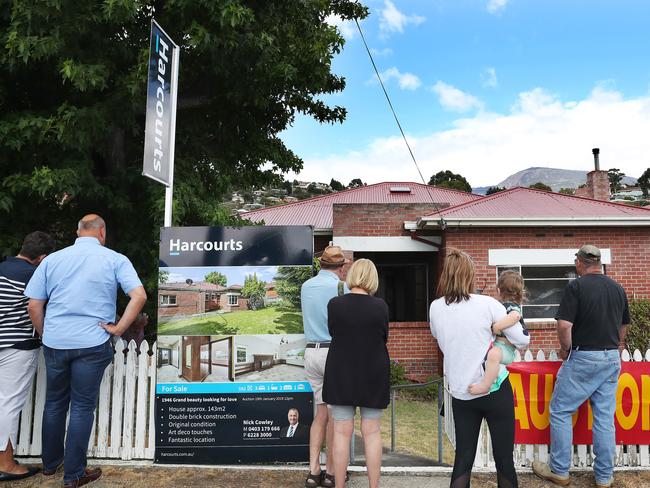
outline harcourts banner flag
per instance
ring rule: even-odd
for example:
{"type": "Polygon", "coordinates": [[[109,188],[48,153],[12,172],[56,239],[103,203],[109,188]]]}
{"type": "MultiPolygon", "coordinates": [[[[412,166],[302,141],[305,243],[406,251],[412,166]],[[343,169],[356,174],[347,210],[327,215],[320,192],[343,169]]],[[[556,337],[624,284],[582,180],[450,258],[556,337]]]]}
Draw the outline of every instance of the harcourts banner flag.
{"type": "Polygon", "coordinates": [[[173,54],[178,47],[156,22],[152,19],[151,30],[147,93],[145,145],[143,164],[143,174],[170,187],[171,171],[170,167],[173,161],[175,118],[178,70],[178,56],[173,54]]]}
{"type": "Polygon", "coordinates": [[[161,229],[158,298],[158,315],[155,462],[162,463],[216,464],[308,461],[309,432],[313,417],[313,396],[304,371],[305,342],[300,302],[300,287],[313,274],[313,228],[305,226],[253,226],[249,227],[194,227],[161,229]]]}

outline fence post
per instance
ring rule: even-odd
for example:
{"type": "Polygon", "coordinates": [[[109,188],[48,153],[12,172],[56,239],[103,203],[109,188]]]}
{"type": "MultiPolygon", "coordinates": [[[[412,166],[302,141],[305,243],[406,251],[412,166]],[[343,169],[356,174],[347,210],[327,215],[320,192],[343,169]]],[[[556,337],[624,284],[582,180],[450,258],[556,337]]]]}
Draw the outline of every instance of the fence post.
{"type": "Polygon", "coordinates": [[[438,462],[442,464],[443,454],[442,421],[441,411],[443,400],[443,395],[441,386],[439,383],[438,388],[438,401],[437,405],[438,413],[438,430],[437,434],[438,438],[438,462]]]}
{"type": "Polygon", "coordinates": [[[395,389],[391,388],[391,399],[390,397],[391,405],[391,452],[395,452],[396,448],[396,435],[395,428],[396,430],[395,409],[396,411],[395,402],[395,398],[396,396],[395,389]]]}

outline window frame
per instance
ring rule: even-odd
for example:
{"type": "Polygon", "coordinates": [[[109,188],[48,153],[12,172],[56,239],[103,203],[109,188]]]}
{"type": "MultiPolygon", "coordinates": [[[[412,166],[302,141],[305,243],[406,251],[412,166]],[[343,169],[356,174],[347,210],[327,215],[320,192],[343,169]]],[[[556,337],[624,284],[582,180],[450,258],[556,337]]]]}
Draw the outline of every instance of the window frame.
{"type": "Polygon", "coordinates": [[[159,300],[159,306],[164,307],[176,307],[178,306],[177,295],[167,294],[161,294],[159,300]],[[166,301],[168,303],[163,303],[166,301]],[[172,304],[172,300],[173,298],[173,302],[172,304]]]}
{"type": "Polygon", "coordinates": [[[231,293],[227,295],[228,297],[228,306],[239,306],[239,294],[237,294],[231,293]],[[233,297],[235,301],[235,303],[232,303],[233,297]]]}
{"type": "MultiPolygon", "coordinates": [[[[494,283],[498,283],[498,279],[500,274],[500,268],[503,271],[514,268],[523,278],[522,268],[530,267],[543,268],[568,268],[575,267],[565,264],[550,265],[546,264],[542,265],[536,265],[528,264],[522,265],[518,264],[504,265],[500,265],[495,266],[496,279],[494,283]]],[[[555,320],[555,316],[547,317],[527,317],[525,311],[527,307],[555,306],[559,307],[560,303],[554,304],[539,304],[541,305],[528,304],[524,302],[522,309],[524,320],[529,323],[547,323],[555,320]]],[[[567,284],[577,278],[577,274],[575,278],[554,277],[546,278],[524,278],[524,285],[527,289],[526,282],[529,281],[566,281],[567,284]]]]}

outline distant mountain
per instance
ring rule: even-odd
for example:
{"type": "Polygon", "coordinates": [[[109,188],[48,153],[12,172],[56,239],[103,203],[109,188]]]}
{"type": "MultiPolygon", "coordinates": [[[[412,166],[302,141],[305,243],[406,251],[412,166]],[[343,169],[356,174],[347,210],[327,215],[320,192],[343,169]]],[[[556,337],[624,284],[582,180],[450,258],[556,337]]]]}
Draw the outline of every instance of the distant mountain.
{"type": "MultiPolygon", "coordinates": [[[[537,182],[541,182],[551,187],[554,191],[558,191],[562,188],[576,188],[585,183],[586,179],[587,171],[540,167],[532,167],[513,174],[497,184],[491,186],[497,186],[509,188],[518,186],[527,187],[537,182]]],[[[636,183],[636,178],[625,176],[622,181],[625,184],[632,185],[636,183]]],[[[473,189],[473,193],[484,194],[488,187],[479,187],[473,189]]]]}

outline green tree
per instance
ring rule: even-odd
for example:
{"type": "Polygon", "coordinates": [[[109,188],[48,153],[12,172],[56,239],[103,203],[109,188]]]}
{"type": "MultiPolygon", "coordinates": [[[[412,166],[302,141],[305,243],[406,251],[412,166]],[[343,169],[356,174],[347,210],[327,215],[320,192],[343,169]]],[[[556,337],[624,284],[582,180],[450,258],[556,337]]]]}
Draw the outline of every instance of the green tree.
{"type": "Polygon", "coordinates": [[[569,195],[574,195],[575,193],[575,189],[573,188],[560,188],[559,193],[569,195]]]}
{"type": "Polygon", "coordinates": [[[335,191],[341,191],[345,189],[345,188],[342,183],[332,178],[329,184],[330,188],[335,191]]]}
{"type": "MultiPolygon", "coordinates": [[[[0,254],[16,253],[25,234],[36,229],[51,232],[62,246],[73,242],[77,221],[84,213],[97,212],[107,220],[109,246],[130,257],[152,295],[158,283],[157,241],[163,213],[164,187],[141,176],[150,20],[152,15],[181,46],[175,161],[174,225],[237,225],[243,222],[219,205],[227,188],[249,188],[266,184],[281,174],[302,168],[301,158],[287,147],[278,135],[292,123],[297,111],[325,124],[344,121],[346,109],[323,102],[323,95],[343,91],[346,81],[331,71],[333,57],[342,50],[345,41],[338,29],[324,21],[330,14],[344,19],[363,18],[368,14],[366,7],[352,0],[338,0],[263,2],[248,0],[149,2],[125,0],[100,2],[4,2],[0,10],[0,242],[0,254]]],[[[148,300],[149,316],[154,317],[155,300],[148,300]]]]}
{"type": "Polygon", "coordinates": [[[506,189],[505,187],[494,186],[490,186],[486,191],[486,196],[489,195],[503,191],[507,190],[506,189]]]}
{"type": "Polygon", "coordinates": [[[301,297],[300,292],[302,284],[307,280],[312,277],[313,268],[309,266],[296,266],[292,267],[286,266],[280,266],[274,279],[278,293],[281,298],[290,302],[295,308],[301,308],[301,297]]]}
{"type": "Polygon", "coordinates": [[[454,173],[448,170],[440,171],[431,177],[429,181],[429,185],[434,185],[440,187],[448,188],[466,192],[471,192],[472,190],[471,186],[464,176],[454,173]]]}
{"type": "Polygon", "coordinates": [[[160,271],[159,269],[158,280],[158,284],[166,284],[169,278],[169,272],[161,269],[160,271]]]}
{"type": "Polygon", "coordinates": [[[610,185],[610,192],[613,194],[619,192],[622,188],[621,182],[625,174],[616,168],[610,168],[608,171],[608,177],[610,185]]]}
{"type": "Polygon", "coordinates": [[[213,271],[204,276],[204,280],[209,283],[220,285],[225,287],[227,284],[227,276],[217,271],[213,271]]]}
{"type": "Polygon", "coordinates": [[[637,183],[643,193],[643,198],[648,198],[649,191],[650,187],[650,168],[647,168],[642,175],[638,178],[637,183]]]}
{"type": "Polygon", "coordinates": [[[553,191],[551,187],[541,182],[538,182],[531,185],[529,185],[529,188],[546,191],[553,191]]]}
{"type": "Polygon", "coordinates": [[[264,296],[266,283],[257,277],[256,272],[251,275],[247,275],[245,278],[243,287],[241,293],[243,297],[248,298],[255,295],[260,296],[264,296]]]}
{"type": "Polygon", "coordinates": [[[366,184],[359,178],[354,178],[356,179],[352,179],[348,185],[348,188],[356,188],[364,186],[366,186],[366,184]]]}

